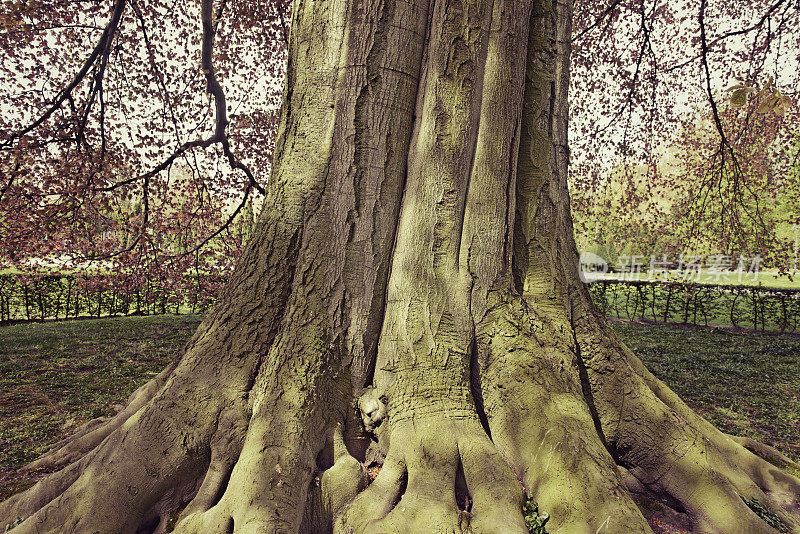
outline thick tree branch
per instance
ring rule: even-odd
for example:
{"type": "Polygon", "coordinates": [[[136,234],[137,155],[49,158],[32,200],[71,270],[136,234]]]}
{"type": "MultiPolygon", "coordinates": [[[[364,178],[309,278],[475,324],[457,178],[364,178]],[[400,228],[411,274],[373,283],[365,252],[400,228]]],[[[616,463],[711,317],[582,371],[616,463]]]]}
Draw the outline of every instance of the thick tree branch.
{"type": "MultiPolygon", "coordinates": [[[[224,153],[232,169],[242,171],[247,177],[251,185],[257,189],[263,195],[265,191],[256,181],[253,174],[246,165],[236,158],[231,149],[226,130],[229,124],[226,99],[224,91],[217,77],[213,64],[213,50],[215,31],[213,16],[213,0],[202,0],[202,9],[203,38],[202,45],[202,67],[207,81],[207,90],[214,98],[216,119],[215,132],[213,137],[214,143],[220,143],[224,153]]],[[[224,6],[224,2],[220,7],[224,6]]]]}
{"type": "Polygon", "coordinates": [[[250,169],[233,154],[227,134],[227,128],[229,123],[225,93],[217,77],[213,64],[213,51],[215,30],[213,12],[213,0],[202,0],[202,20],[203,32],[201,54],[201,64],[204,76],[206,77],[207,91],[214,99],[215,121],[214,133],[208,138],[195,140],[183,143],[169,156],[149,172],[130,179],[121,181],[99,190],[110,191],[152,177],[166,169],[178,158],[194,148],[207,148],[215,144],[220,144],[231,168],[242,171],[247,177],[249,182],[259,193],[264,194],[265,190],[256,180],[250,169]]]}
{"type": "Polygon", "coordinates": [[[706,33],[705,16],[705,12],[707,4],[707,0],[701,0],[698,19],[700,28],[701,46],[701,52],[700,57],[704,75],[706,90],[709,102],[711,106],[715,125],[720,137],[722,152],[721,156],[724,164],[724,149],[728,149],[732,154],[732,151],[723,127],[715,97],[714,97],[711,85],[711,77],[708,59],[708,45],[706,33]]]}
{"type": "MultiPolygon", "coordinates": [[[[248,167],[235,157],[231,149],[226,129],[229,123],[225,93],[216,75],[213,64],[213,52],[215,29],[213,10],[213,0],[202,0],[201,12],[203,32],[201,54],[201,64],[206,80],[208,93],[214,98],[215,116],[216,120],[214,134],[208,138],[184,143],[158,166],[146,173],[131,179],[122,181],[99,190],[110,191],[138,181],[143,181],[143,218],[141,230],[129,246],[106,257],[112,257],[131,250],[140,242],[147,225],[149,213],[148,193],[150,180],[156,175],[170,167],[175,160],[194,148],[206,148],[219,143],[231,168],[242,171],[248,178],[248,182],[243,199],[225,223],[186,254],[194,253],[226,229],[240,212],[254,188],[264,195],[265,189],[257,183],[254,176],[248,167]]],[[[224,2],[219,7],[219,15],[224,7],[224,2]]]]}

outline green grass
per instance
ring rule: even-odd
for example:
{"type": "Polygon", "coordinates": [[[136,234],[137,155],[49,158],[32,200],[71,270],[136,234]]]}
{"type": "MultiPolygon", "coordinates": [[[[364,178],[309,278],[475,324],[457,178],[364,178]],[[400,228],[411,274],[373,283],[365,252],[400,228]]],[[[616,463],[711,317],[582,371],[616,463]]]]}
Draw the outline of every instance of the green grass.
{"type": "MultiPolygon", "coordinates": [[[[32,482],[14,471],[39,456],[48,446],[65,437],[77,426],[94,417],[113,414],[134,389],[159,372],[181,348],[201,320],[196,316],[153,316],[14,325],[0,328],[0,500],[32,482]]],[[[694,408],[726,432],[752,437],[774,446],[795,459],[800,458],[800,336],[747,333],[666,325],[645,325],[615,322],[612,326],[654,373],[671,387],[694,408]]]]}
{"type": "MultiPolygon", "coordinates": [[[[800,272],[793,275],[781,274],[775,269],[765,269],[755,273],[724,272],[716,273],[705,268],[697,276],[690,278],[687,282],[709,285],[736,285],[783,289],[800,289],[800,272]]],[[[626,273],[607,273],[602,278],[617,280],[647,280],[664,281],[664,273],[651,274],[645,271],[649,264],[648,258],[642,268],[642,272],[626,273]]],[[[685,281],[686,273],[674,270],[667,272],[667,281],[685,281]]]]}
{"type": "Polygon", "coordinates": [[[800,335],[781,335],[766,333],[739,332],[722,329],[692,328],[673,325],[644,325],[631,323],[613,322],[612,327],[654,374],[674,390],[685,401],[724,432],[750,437],[774,446],[795,460],[800,459],[800,335]]]}
{"type": "MultiPolygon", "coordinates": [[[[13,475],[14,471],[42,454],[49,445],[65,437],[76,427],[90,419],[113,414],[135,389],[163,369],[195,329],[200,320],[197,316],[153,316],[12,325],[0,328],[0,485],[10,492],[18,482],[13,475]]],[[[9,493],[0,489],[0,500],[9,493]]]]}

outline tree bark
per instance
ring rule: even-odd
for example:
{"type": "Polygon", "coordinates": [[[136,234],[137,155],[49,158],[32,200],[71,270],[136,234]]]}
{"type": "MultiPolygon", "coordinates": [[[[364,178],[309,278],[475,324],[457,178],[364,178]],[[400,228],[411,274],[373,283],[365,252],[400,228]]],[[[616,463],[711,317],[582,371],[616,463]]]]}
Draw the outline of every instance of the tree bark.
{"type": "Polygon", "coordinates": [[[571,0],[297,0],[294,5],[286,86],[273,174],[255,232],[221,297],[174,364],[132,396],[126,409],[108,421],[91,424],[32,465],[64,467],[0,506],[0,516],[7,524],[24,519],[12,532],[435,532],[527,532],[522,511],[528,493],[550,517],[549,532],[652,532],[639,507],[650,499],[683,514],[695,533],[776,532],[742,500],[756,498],[775,512],[792,532],[800,532],[800,481],[785,471],[799,466],[766,446],[722,434],[688,408],[615,337],[579,279],[567,188],[567,101],[571,0]],[[367,458],[383,465],[371,485],[364,470],[367,458]]]}

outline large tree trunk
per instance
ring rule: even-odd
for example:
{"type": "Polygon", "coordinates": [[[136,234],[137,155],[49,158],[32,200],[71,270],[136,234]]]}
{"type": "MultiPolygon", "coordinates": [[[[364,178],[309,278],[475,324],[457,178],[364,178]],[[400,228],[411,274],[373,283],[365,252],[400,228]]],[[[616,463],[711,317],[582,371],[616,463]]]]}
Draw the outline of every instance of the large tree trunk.
{"type": "Polygon", "coordinates": [[[567,0],[297,0],[294,8],[287,82],[273,175],[257,230],[214,311],[208,315],[176,363],[133,395],[127,408],[111,420],[88,427],[33,465],[65,467],[0,505],[2,520],[25,519],[13,532],[175,532],[190,533],[271,532],[527,532],[521,509],[528,492],[550,516],[549,532],[652,532],[638,505],[655,500],[683,515],[697,533],[776,532],[743,502],[754,497],[780,515],[793,532],[800,532],[800,482],[779,467],[798,467],[769,447],[724,435],[691,411],[617,340],[579,281],[566,182],[568,65],[571,3],[567,0]],[[383,463],[378,477],[366,488],[365,456],[383,463]]]}

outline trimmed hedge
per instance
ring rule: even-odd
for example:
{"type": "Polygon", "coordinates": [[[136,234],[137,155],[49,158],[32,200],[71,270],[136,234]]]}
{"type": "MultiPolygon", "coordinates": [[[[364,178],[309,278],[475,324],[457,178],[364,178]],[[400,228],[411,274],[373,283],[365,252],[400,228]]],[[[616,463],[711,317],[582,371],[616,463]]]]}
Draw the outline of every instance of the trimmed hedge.
{"type": "Polygon", "coordinates": [[[98,274],[74,275],[33,275],[5,274],[0,276],[0,322],[4,323],[21,320],[39,321],[91,316],[140,315],[179,313],[183,310],[193,313],[204,313],[213,303],[219,290],[224,282],[224,277],[211,275],[185,275],[176,280],[154,280],[130,275],[98,274]]]}
{"type": "Polygon", "coordinates": [[[727,325],[765,331],[795,332],[800,321],[800,290],[738,285],[713,285],[675,282],[600,280],[589,284],[589,290],[595,302],[608,316],[627,319],[660,322],[673,322],[697,325],[727,325]]]}
{"type": "MultiPolygon", "coordinates": [[[[34,275],[0,274],[0,324],[21,320],[34,321],[92,316],[145,315],[186,312],[203,314],[212,305],[226,278],[220,275],[185,275],[176,280],[156,280],[126,275],[105,274],[63,275],[34,275]]],[[[596,303],[608,316],[632,320],[684,323],[698,325],[729,325],[765,331],[795,332],[800,322],[800,290],[734,285],[712,285],[676,282],[600,280],[589,284],[589,290],[596,303]]]]}

